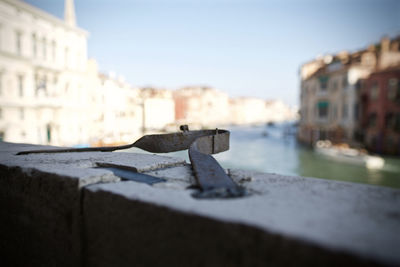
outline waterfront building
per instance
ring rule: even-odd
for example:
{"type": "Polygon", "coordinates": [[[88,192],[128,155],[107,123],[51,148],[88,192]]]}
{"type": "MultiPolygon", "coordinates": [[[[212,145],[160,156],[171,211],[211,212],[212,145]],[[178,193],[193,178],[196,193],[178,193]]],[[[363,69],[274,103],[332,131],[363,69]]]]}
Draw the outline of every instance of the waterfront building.
{"type": "Polygon", "coordinates": [[[229,123],[235,125],[255,125],[265,123],[266,121],[265,113],[266,109],[266,104],[265,100],[257,98],[249,97],[239,97],[237,98],[230,99],[229,104],[230,114],[229,123]]]}
{"type": "Polygon", "coordinates": [[[28,4],[18,0],[0,0],[0,140],[15,142],[58,145],[87,145],[124,143],[131,142],[140,136],[143,128],[143,103],[140,89],[133,88],[119,76],[100,74],[95,60],[87,58],[87,42],[88,32],[76,26],[73,0],[65,0],[65,19],[61,20],[28,4]]]}
{"type": "Polygon", "coordinates": [[[266,100],[265,103],[264,119],[263,123],[268,122],[266,123],[270,122],[277,123],[287,121],[293,121],[298,120],[299,116],[298,115],[298,109],[295,107],[290,107],[284,103],[280,100],[266,100]]]}
{"type": "Polygon", "coordinates": [[[230,113],[229,120],[229,124],[236,125],[258,125],[267,123],[272,122],[276,123],[277,122],[289,121],[297,119],[297,111],[290,108],[281,101],[277,100],[266,100],[258,98],[244,97],[241,97],[230,99],[229,104],[229,109],[230,113]]]}
{"type": "Polygon", "coordinates": [[[359,79],[367,77],[372,70],[374,66],[368,62],[370,58],[364,55],[371,56],[371,62],[375,58],[373,54],[363,50],[363,53],[359,53],[350,55],[344,52],[336,56],[326,56],[324,65],[306,79],[301,82],[301,106],[300,110],[301,116],[299,134],[300,140],[311,144],[318,140],[328,139],[336,142],[351,140],[354,133],[357,119],[357,109],[356,84],[359,79]]]}
{"type": "Polygon", "coordinates": [[[297,112],[291,109],[281,101],[275,100],[266,101],[264,99],[252,97],[243,97],[231,98],[225,93],[209,87],[185,87],[174,92],[175,106],[175,114],[177,122],[181,124],[188,124],[197,128],[206,127],[215,127],[227,125],[252,125],[263,124],[269,122],[278,122],[296,119],[297,112]]]}
{"type": "Polygon", "coordinates": [[[72,0],[66,0],[65,20],[59,19],[22,1],[16,0],[0,0],[0,138],[5,141],[24,142],[40,144],[64,145],[84,143],[88,142],[91,116],[81,116],[88,113],[88,107],[91,103],[91,91],[87,84],[87,32],[76,26],[73,4],[72,0]]]}
{"type": "Polygon", "coordinates": [[[144,132],[148,131],[153,132],[170,129],[175,122],[175,104],[172,91],[164,89],[159,89],[148,87],[140,89],[140,98],[142,99],[143,119],[143,123],[142,128],[144,132]]]}
{"type": "Polygon", "coordinates": [[[92,128],[97,130],[91,134],[92,140],[92,144],[100,145],[105,144],[131,143],[140,137],[142,133],[143,121],[143,115],[142,100],[140,96],[140,89],[134,88],[121,77],[111,73],[107,74],[99,74],[99,83],[95,95],[92,96],[98,99],[91,112],[97,116],[92,122],[92,128]]]}
{"type": "Polygon", "coordinates": [[[361,118],[359,126],[359,139],[365,144],[368,149],[377,153],[382,153],[400,155],[400,64],[396,67],[392,67],[372,73],[368,78],[361,83],[360,88],[360,104],[361,118]]]}
{"type": "Polygon", "coordinates": [[[344,52],[319,58],[303,65],[300,69],[301,86],[300,91],[300,113],[301,117],[299,125],[298,137],[300,141],[310,144],[314,143],[318,140],[328,139],[335,142],[351,142],[355,140],[359,119],[359,103],[358,92],[360,80],[365,79],[374,71],[378,69],[384,69],[398,63],[400,54],[398,47],[399,38],[393,39],[384,38],[379,44],[369,46],[367,49],[362,50],[352,53],[344,52]]]}
{"type": "Polygon", "coordinates": [[[183,124],[188,124],[195,127],[215,127],[221,125],[226,125],[229,120],[229,96],[225,93],[210,87],[193,86],[191,87],[185,87],[174,91],[175,109],[175,116],[178,123],[183,124]]]}

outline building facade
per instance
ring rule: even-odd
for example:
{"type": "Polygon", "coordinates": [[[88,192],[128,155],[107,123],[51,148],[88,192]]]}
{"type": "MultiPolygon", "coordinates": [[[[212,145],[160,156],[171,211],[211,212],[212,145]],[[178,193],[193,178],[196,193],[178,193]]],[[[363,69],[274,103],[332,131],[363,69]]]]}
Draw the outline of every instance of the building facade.
{"type": "Polygon", "coordinates": [[[319,58],[303,65],[300,69],[301,86],[300,87],[300,117],[298,136],[299,140],[308,144],[314,144],[316,141],[328,139],[334,142],[345,142],[350,143],[356,141],[358,127],[360,119],[360,104],[359,97],[360,81],[368,78],[370,74],[377,70],[384,69],[398,64],[400,52],[398,47],[399,41],[399,37],[392,40],[385,38],[378,44],[370,46],[366,49],[352,53],[344,52],[319,58]]]}
{"type": "Polygon", "coordinates": [[[372,73],[366,80],[362,82],[360,93],[360,102],[361,118],[359,126],[360,140],[365,143],[367,148],[372,151],[378,153],[382,153],[396,155],[400,155],[400,66],[394,67],[372,73]]]}
{"type": "Polygon", "coordinates": [[[198,128],[217,127],[229,125],[258,125],[270,122],[279,122],[297,119],[297,111],[290,108],[282,102],[277,100],[273,100],[267,101],[261,98],[249,97],[244,97],[230,98],[227,94],[213,88],[207,87],[184,87],[174,92],[175,106],[175,116],[178,124],[188,124],[192,127],[198,128]]]}
{"type": "Polygon", "coordinates": [[[210,87],[195,86],[191,87],[185,87],[174,91],[175,109],[175,117],[179,124],[189,124],[195,127],[216,127],[220,125],[225,125],[229,124],[229,98],[227,94],[210,87]]]}
{"type": "Polygon", "coordinates": [[[172,127],[175,123],[175,104],[173,96],[173,92],[169,90],[146,87],[140,89],[140,96],[142,100],[143,116],[143,132],[147,132],[166,131],[171,128],[176,129],[172,127]]]}
{"type": "MultiPolygon", "coordinates": [[[[88,32],[76,26],[73,0],[65,0],[65,16],[64,21],[19,0],[0,0],[0,140],[6,141],[58,145],[85,145],[123,143],[132,142],[141,135],[143,127],[143,103],[140,89],[134,88],[120,77],[99,73],[96,61],[87,57],[87,44],[88,32]]],[[[172,106],[170,114],[175,110],[172,106]]]]}
{"type": "Polygon", "coordinates": [[[94,87],[97,93],[92,96],[97,98],[97,102],[92,108],[91,113],[98,116],[92,123],[92,129],[96,129],[96,132],[92,132],[90,135],[92,138],[92,144],[105,145],[115,144],[132,143],[142,135],[143,115],[142,101],[140,97],[140,90],[137,88],[133,88],[130,84],[126,82],[122,76],[117,77],[115,74],[104,74],[100,73],[98,76],[98,85],[94,87]]]}
{"type": "Polygon", "coordinates": [[[90,99],[86,81],[87,69],[87,32],[77,27],[74,18],[73,2],[69,0],[66,3],[66,13],[65,22],[19,0],[0,0],[0,7],[0,136],[4,141],[24,142],[55,145],[72,143],[74,144],[87,142],[89,117],[80,116],[86,110],[86,106],[90,99]]]}

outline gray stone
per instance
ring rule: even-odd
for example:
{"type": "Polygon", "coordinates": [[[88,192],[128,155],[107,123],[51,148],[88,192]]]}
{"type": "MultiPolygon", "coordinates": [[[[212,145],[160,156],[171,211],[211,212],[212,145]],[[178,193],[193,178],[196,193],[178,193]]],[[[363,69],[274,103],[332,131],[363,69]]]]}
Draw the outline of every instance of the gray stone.
{"type": "Polygon", "coordinates": [[[300,265],[307,266],[332,265],[336,266],[351,265],[400,264],[400,202],[400,190],[381,187],[312,178],[286,176],[228,169],[228,174],[238,183],[245,187],[249,193],[247,197],[232,199],[195,199],[191,195],[195,190],[187,188],[195,182],[190,166],[180,159],[145,154],[96,152],[28,155],[16,156],[17,151],[39,148],[33,145],[0,143],[0,228],[0,245],[6,265],[85,266],[139,266],[143,265],[228,266],[300,265]],[[154,176],[165,178],[166,182],[153,185],[121,180],[107,170],[95,168],[99,163],[125,167],[154,176]]]}
{"type": "Polygon", "coordinates": [[[97,152],[53,153],[34,154],[22,155],[15,155],[18,151],[46,148],[41,146],[23,145],[17,145],[9,143],[2,143],[0,146],[0,164],[9,167],[19,166],[23,172],[28,173],[33,170],[44,172],[48,172],[78,180],[80,186],[84,186],[95,183],[104,182],[115,182],[121,180],[111,172],[103,169],[95,169],[99,164],[106,163],[112,165],[132,168],[134,170],[140,172],[152,171],[157,169],[183,165],[185,164],[185,160],[171,157],[164,157],[156,155],[116,152],[97,152]]]}
{"type": "Polygon", "coordinates": [[[39,154],[15,155],[19,151],[32,150],[51,147],[16,144],[0,142],[0,226],[2,230],[0,234],[0,244],[2,255],[2,261],[7,266],[13,265],[30,266],[77,266],[81,264],[82,240],[81,228],[82,224],[81,193],[81,188],[90,184],[121,181],[119,177],[114,176],[111,171],[95,168],[98,163],[109,163],[123,166],[128,165],[135,170],[146,171],[180,165],[184,164],[184,160],[174,158],[126,153],[104,153],[98,152],[82,153],[39,154]]]}
{"type": "Polygon", "coordinates": [[[168,182],[153,184],[154,187],[174,189],[184,190],[191,186],[195,184],[195,178],[192,170],[190,164],[186,164],[181,166],[161,169],[148,172],[145,172],[146,174],[166,179],[168,182]]]}
{"type": "MultiPolygon", "coordinates": [[[[101,242],[103,231],[101,217],[107,218],[107,229],[112,229],[114,237],[122,234],[120,242],[127,242],[128,247],[135,246],[129,238],[129,233],[141,224],[145,225],[154,223],[145,218],[141,221],[137,218],[130,220],[131,206],[139,209],[140,203],[157,206],[170,221],[181,213],[219,221],[226,224],[231,223],[248,226],[253,226],[265,233],[269,233],[284,238],[286,242],[293,240],[288,247],[304,242],[320,249],[353,255],[366,260],[374,260],[385,263],[400,263],[398,248],[400,244],[400,236],[392,233],[400,233],[400,191],[388,188],[311,178],[295,177],[244,171],[230,170],[230,174],[237,180],[243,179],[243,184],[253,194],[245,198],[226,200],[199,200],[192,198],[190,190],[177,190],[173,188],[163,188],[132,182],[93,185],[86,188],[88,199],[85,199],[86,222],[90,225],[92,220],[97,222],[96,228],[87,229],[89,244],[100,244],[103,249],[112,250],[108,242],[101,242]],[[117,198],[120,203],[120,208],[110,206],[103,209],[95,208],[108,202],[113,203],[117,198]],[[96,199],[98,193],[101,200],[96,199]],[[114,222],[116,227],[110,227],[114,222]],[[95,200],[96,205],[90,204],[95,200]],[[110,217],[114,218],[110,223],[110,217]]],[[[152,231],[162,232],[170,229],[150,229],[149,239],[154,239],[153,246],[162,240],[150,233],[152,231]]],[[[181,222],[180,229],[186,227],[185,222],[181,222]]],[[[327,257],[327,261],[335,257],[327,257]]],[[[185,236],[189,241],[191,236],[185,236]]],[[[313,252],[309,257],[315,257],[313,252]]],[[[282,253],[279,248],[276,252],[282,253]]],[[[157,213],[156,208],[151,208],[157,213]]]]}

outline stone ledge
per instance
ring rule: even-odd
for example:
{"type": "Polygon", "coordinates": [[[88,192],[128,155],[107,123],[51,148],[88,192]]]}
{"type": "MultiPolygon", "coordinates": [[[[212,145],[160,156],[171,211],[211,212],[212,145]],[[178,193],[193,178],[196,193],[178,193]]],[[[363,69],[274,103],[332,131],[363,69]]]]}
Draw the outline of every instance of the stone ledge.
{"type": "Polygon", "coordinates": [[[101,182],[116,182],[121,179],[115,176],[111,171],[100,169],[96,169],[97,165],[103,163],[122,166],[126,166],[139,172],[146,172],[154,170],[176,166],[180,166],[185,164],[185,160],[176,158],[144,154],[117,152],[98,152],[66,153],[57,153],[53,154],[47,153],[39,154],[15,155],[18,151],[31,150],[43,148],[51,148],[51,147],[14,144],[10,143],[3,143],[0,147],[1,151],[0,158],[0,164],[7,167],[19,167],[24,172],[28,173],[33,170],[40,171],[46,173],[53,173],[64,177],[68,177],[72,179],[77,179],[80,187],[101,182]]]}
{"type": "MultiPolygon", "coordinates": [[[[251,181],[245,186],[253,191],[253,195],[245,198],[226,200],[200,200],[192,198],[190,190],[182,190],[171,187],[157,187],[131,182],[91,185],[84,190],[93,195],[100,194],[104,198],[111,198],[122,197],[127,202],[147,203],[189,215],[204,217],[223,222],[251,226],[268,233],[274,234],[295,242],[302,241],[309,244],[334,252],[355,255],[361,258],[380,261],[388,263],[400,261],[397,247],[400,243],[400,237],[392,234],[400,231],[400,223],[398,219],[400,202],[400,191],[387,188],[309,178],[282,176],[278,175],[237,171],[231,171],[231,175],[244,175],[243,178],[251,176],[251,181]]],[[[124,218],[123,214],[128,214],[130,209],[122,210],[122,205],[121,210],[115,213],[121,220],[115,228],[124,233],[131,231],[131,222],[124,218]]],[[[145,219],[142,223],[146,224],[145,219]]]]}
{"type": "Polygon", "coordinates": [[[266,231],[252,225],[226,220],[222,220],[209,216],[198,216],[193,210],[185,212],[174,210],[161,205],[157,205],[106,191],[85,189],[84,198],[84,238],[85,242],[84,265],[91,266],[234,266],[378,266],[377,262],[357,257],[348,253],[322,248],[316,244],[288,236],[266,231]]]}
{"type": "Polygon", "coordinates": [[[240,266],[273,264],[278,265],[395,265],[400,264],[400,236],[395,234],[400,232],[400,190],[381,187],[311,178],[295,177],[236,170],[228,170],[229,175],[248,189],[251,195],[240,199],[210,200],[199,200],[191,197],[192,190],[186,188],[194,182],[190,166],[180,159],[141,154],[96,152],[14,156],[17,151],[39,148],[31,145],[0,143],[0,178],[1,216],[0,227],[14,230],[2,232],[0,241],[3,253],[8,252],[6,259],[13,263],[13,255],[28,255],[28,261],[21,262],[21,258],[15,258],[17,263],[32,265],[133,265],[167,263],[178,265],[225,265],[240,266]],[[93,169],[97,162],[128,166],[147,174],[164,178],[168,182],[152,185],[122,181],[107,170],[93,169]]]}

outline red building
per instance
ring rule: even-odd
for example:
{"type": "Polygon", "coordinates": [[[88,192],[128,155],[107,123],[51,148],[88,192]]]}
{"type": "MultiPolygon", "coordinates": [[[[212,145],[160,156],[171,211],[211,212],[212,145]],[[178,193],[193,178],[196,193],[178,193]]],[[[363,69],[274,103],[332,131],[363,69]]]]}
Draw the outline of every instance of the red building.
{"type": "Polygon", "coordinates": [[[360,89],[360,130],[361,137],[368,149],[374,152],[387,154],[400,155],[400,65],[399,67],[386,69],[372,73],[366,80],[364,80],[360,89]]]}

